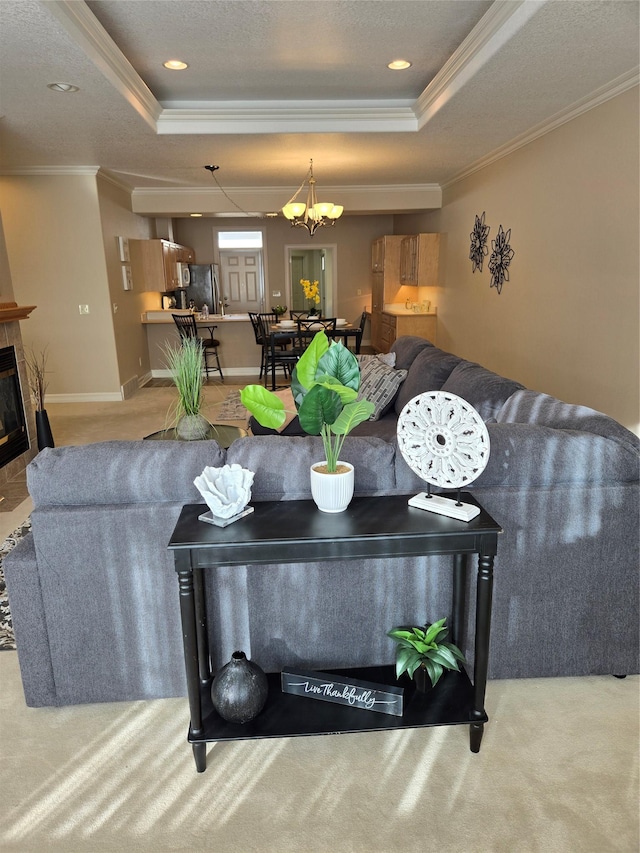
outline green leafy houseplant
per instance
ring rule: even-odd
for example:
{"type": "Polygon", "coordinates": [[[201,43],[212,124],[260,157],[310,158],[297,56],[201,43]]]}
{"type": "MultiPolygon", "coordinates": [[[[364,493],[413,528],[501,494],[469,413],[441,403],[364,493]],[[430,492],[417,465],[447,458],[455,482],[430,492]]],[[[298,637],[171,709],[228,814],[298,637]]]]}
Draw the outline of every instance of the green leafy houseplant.
{"type": "MultiPolygon", "coordinates": [[[[369,418],[375,409],[372,402],[356,399],[360,383],[360,369],[356,358],[345,346],[334,341],[330,343],[324,331],[319,331],[297,363],[292,375],[291,388],[301,427],[308,435],[321,435],[325,453],[328,473],[336,473],[338,461],[345,437],[356,426],[369,418]]],[[[273,429],[278,429],[286,420],[286,410],[281,399],[260,385],[247,385],[241,392],[241,401],[261,425],[273,429]]]]}
{"type": "Polygon", "coordinates": [[[396,677],[399,678],[405,670],[412,679],[416,670],[421,667],[425,669],[433,687],[437,683],[445,670],[459,670],[459,662],[465,663],[464,656],[458,647],[444,639],[448,634],[448,629],[445,625],[446,617],[422,628],[418,627],[395,628],[388,632],[388,636],[395,640],[398,644],[396,655],[396,677]]]}

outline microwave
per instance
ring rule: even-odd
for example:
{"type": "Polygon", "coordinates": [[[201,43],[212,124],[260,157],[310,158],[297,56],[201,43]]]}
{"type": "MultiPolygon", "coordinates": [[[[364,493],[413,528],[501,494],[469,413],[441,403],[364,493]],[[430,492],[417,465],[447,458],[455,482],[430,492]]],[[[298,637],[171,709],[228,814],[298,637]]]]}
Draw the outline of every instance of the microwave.
{"type": "Polygon", "coordinates": [[[190,272],[188,264],[184,263],[176,263],[177,271],[177,286],[180,288],[187,288],[190,284],[190,272]]]}

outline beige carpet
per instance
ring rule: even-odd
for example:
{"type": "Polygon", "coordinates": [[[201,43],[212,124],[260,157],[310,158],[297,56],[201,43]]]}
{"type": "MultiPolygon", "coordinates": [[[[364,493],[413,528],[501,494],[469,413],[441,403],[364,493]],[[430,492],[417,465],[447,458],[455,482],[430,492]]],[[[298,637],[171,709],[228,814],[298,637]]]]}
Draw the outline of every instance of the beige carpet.
{"type": "Polygon", "coordinates": [[[188,711],[186,699],[42,709],[26,709],[21,691],[16,652],[1,652],[0,671],[4,778],[0,848],[4,853],[93,853],[97,851],[214,851],[218,853],[425,853],[576,853],[638,850],[638,677],[618,681],[612,677],[489,682],[487,704],[490,719],[479,755],[469,752],[467,727],[254,741],[209,746],[207,771],[197,775],[186,736],[188,711]]]}
{"type": "MultiPolygon", "coordinates": [[[[638,817],[639,677],[618,680],[611,677],[489,682],[487,694],[488,723],[480,754],[470,754],[466,727],[276,740],[210,745],[207,772],[197,775],[186,737],[189,710],[186,699],[31,710],[24,705],[16,652],[0,652],[0,734],[2,738],[3,780],[0,851],[6,853],[94,853],[184,851],[222,853],[514,853],[637,853],[640,848],[638,817]]],[[[175,392],[169,388],[147,388],[125,403],[51,405],[50,417],[58,445],[118,438],[139,438],[160,428],[175,392]]],[[[206,388],[211,421],[231,385],[206,388]]],[[[13,530],[31,511],[29,501],[2,520],[13,530]]]]}

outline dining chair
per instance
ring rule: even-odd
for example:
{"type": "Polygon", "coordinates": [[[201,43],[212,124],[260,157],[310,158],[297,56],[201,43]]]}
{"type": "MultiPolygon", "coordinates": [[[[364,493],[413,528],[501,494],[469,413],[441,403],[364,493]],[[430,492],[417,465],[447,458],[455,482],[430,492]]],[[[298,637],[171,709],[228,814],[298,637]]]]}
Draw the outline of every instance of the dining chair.
{"type": "Polygon", "coordinates": [[[351,337],[355,338],[354,345],[355,353],[360,354],[362,340],[368,314],[364,310],[361,315],[360,321],[358,326],[352,329],[347,329],[343,331],[341,336],[343,337],[345,346],[349,349],[349,340],[351,337]]]}
{"type": "Polygon", "coordinates": [[[203,359],[203,363],[208,380],[210,371],[211,370],[220,374],[221,381],[224,382],[224,376],[220,364],[218,353],[219,341],[213,337],[213,331],[218,327],[214,325],[207,326],[210,337],[206,338],[199,335],[194,314],[182,315],[172,314],[173,319],[180,335],[181,339],[192,338],[197,338],[202,343],[203,359]],[[209,365],[209,357],[215,358],[215,364],[209,365]]]}
{"type": "Polygon", "coordinates": [[[264,315],[260,315],[263,336],[266,343],[265,350],[264,386],[267,387],[269,372],[271,375],[271,390],[276,391],[276,368],[282,368],[285,377],[290,379],[294,368],[302,352],[299,330],[279,330],[273,328],[275,324],[269,319],[265,320],[264,315]]]}
{"type": "MultiPolygon", "coordinates": [[[[302,310],[298,311],[291,310],[289,313],[291,319],[296,321],[299,319],[309,319],[310,317],[308,310],[302,310]]],[[[321,313],[319,310],[316,314],[310,316],[316,319],[321,319],[321,313]]]]}
{"type": "Polygon", "coordinates": [[[299,335],[301,344],[304,348],[309,345],[318,331],[324,331],[328,338],[332,339],[334,333],[336,329],[336,318],[320,318],[315,316],[304,319],[299,318],[297,322],[299,335]]]}

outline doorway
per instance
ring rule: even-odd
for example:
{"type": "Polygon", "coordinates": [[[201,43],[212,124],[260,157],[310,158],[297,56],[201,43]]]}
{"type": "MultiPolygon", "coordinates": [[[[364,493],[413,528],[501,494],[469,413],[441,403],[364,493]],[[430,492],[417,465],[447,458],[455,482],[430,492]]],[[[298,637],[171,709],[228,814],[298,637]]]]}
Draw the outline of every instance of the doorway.
{"type": "Polygon", "coordinates": [[[288,279],[287,284],[287,292],[289,296],[289,304],[292,310],[307,310],[310,306],[299,283],[302,278],[311,281],[317,280],[319,284],[320,303],[316,306],[323,316],[328,317],[334,316],[336,271],[336,245],[315,247],[311,249],[299,246],[285,246],[285,267],[288,279]]]}
{"type": "Polygon", "coordinates": [[[264,276],[263,235],[261,231],[218,231],[217,236],[217,245],[220,263],[221,292],[228,313],[237,314],[251,312],[262,312],[264,303],[264,276]]]}

